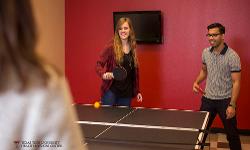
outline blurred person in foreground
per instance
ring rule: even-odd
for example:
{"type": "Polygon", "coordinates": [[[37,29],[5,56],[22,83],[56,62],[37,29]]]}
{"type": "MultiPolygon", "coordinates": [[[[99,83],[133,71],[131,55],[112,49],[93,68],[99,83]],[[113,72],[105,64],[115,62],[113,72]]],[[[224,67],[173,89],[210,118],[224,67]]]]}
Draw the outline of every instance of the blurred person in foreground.
{"type": "Polygon", "coordinates": [[[35,51],[36,41],[37,41],[35,28],[32,14],[31,5],[29,0],[0,0],[0,123],[0,149],[8,150],[19,149],[47,149],[51,149],[51,146],[57,146],[52,148],[54,149],[77,150],[82,150],[87,149],[84,145],[84,140],[81,134],[81,131],[78,125],[74,123],[77,118],[76,113],[71,104],[71,96],[64,76],[40,59],[35,51]]]}

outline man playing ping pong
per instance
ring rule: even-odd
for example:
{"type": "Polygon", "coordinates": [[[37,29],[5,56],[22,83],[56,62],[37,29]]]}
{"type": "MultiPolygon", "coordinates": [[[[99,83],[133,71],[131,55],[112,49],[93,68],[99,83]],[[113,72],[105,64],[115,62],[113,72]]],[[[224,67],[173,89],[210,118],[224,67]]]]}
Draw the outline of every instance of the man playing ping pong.
{"type": "MultiPolygon", "coordinates": [[[[225,27],[219,23],[213,23],[207,27],[208,31],[207,37],[209,42],[211,46],[203,50],[202,56],[202,60],[203,64],[199,74],[193,85],[193,91],[198,92],[200,88],[199,84],[206,79],[206,84],[205,93],[202,97],[200,110],[210,112],[210,118],[207,126],[210,128],[217,114],[218,114],[224,126],[225,131],[227,135],[227,139],[229,142],[229,146],[231,150],[241,150],[241,144],[237,127],[236,112],[236,102],[238,98],[240,89],[241,70],[241,66],[240,59],[237,53],[224,42],[225,27]]],[[[205,135],[204,142],[205,141],[206,137],[205,135]]]]}
{"type": "Polygon", "coordinates": [[[142,96],[139,90],[139,79],[138,62],[136,54],[136,46],[135,35],[130,18],[120,18],[117,23],[113,40],[113,43],[106,47],[102,53],[101,52],[100,58],[97,62],[96,67],[96,71],[103,81],[101,88],[101,101],[102,105],[110,105],[127,106],[131,106],[131,101],[133,97],[137,96],[137,101],[142,101],[142,96]]]}

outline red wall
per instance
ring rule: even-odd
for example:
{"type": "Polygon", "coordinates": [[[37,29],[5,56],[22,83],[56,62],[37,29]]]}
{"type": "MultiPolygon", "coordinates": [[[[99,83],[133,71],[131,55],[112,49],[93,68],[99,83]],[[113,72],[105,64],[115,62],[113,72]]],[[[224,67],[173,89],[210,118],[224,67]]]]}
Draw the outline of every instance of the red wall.
{"type": "MultiPolygon", "coordinates": [[[[99,88],[101,82],[95,72],[95,64],[100,52],[111,38],[113,34],[113,24],[112,11],[161,10],[163,15],[163,27],[164,43],[160,45],[138,45],[138,53],[140,64],[140,83],[143,99],[143,104],[133,103],[134,106],[154,107],[198,110],[200,105],[200,99],[201,95],[197,95],[192,92],[192,85],[201,67],[201,57],[202,49],[209,45],[205,36],[207,32],[207,25],[214,22],[220,22],[226,26],[226,41],[228,45],[237,51],[241,58],[242,66],[242,85],[241,94],[238,103],[238,120],[240,129],[250,129],[250,122],[247,116],[250,110],[248,93],[250,88],[250,34],[248,33],[250,25],[250,0],[244,0],[233,1],[225,0],[143,0],[124,0],[120,1],[116,0],[66,0],[66,37],[65,41],[66,45],[66,74],[69,80],[73,95],[76,103],[92,103],[100,98],[99,88]]],[[[217,120],[214,124],[215,127],[221,127],[221,122],[217,120]]]]}

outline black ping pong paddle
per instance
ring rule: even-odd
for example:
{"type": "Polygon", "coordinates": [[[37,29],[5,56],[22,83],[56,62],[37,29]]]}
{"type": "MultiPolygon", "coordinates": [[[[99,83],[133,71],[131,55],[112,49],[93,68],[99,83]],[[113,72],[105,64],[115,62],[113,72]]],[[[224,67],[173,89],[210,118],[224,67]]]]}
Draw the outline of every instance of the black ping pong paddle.
{"type": "Polygon", "coordinates": [[[119,81],[124,80],[127,76],[127,72],[125,68],[121,66],[118,66],[114,68],[112,72],[113,72],[114,79],[119,81]]]}

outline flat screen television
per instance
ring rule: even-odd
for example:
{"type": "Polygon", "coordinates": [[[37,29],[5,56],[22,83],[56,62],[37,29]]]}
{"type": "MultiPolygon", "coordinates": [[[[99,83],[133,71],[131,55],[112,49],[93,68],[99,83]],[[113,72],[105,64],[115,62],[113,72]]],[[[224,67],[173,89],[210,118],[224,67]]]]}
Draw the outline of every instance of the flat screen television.
{"type": "Polygon", "coordinates": [[[131,19],[135,32],[136,39],[137,43],[150,43],[161,44],[162,42],[162,22],[161,11],[129,11],[125,12],[113,12],[113,16],[114,30],[115,32],[116,25],[119,18],[123,17],[127,17],[131,19]]]}

